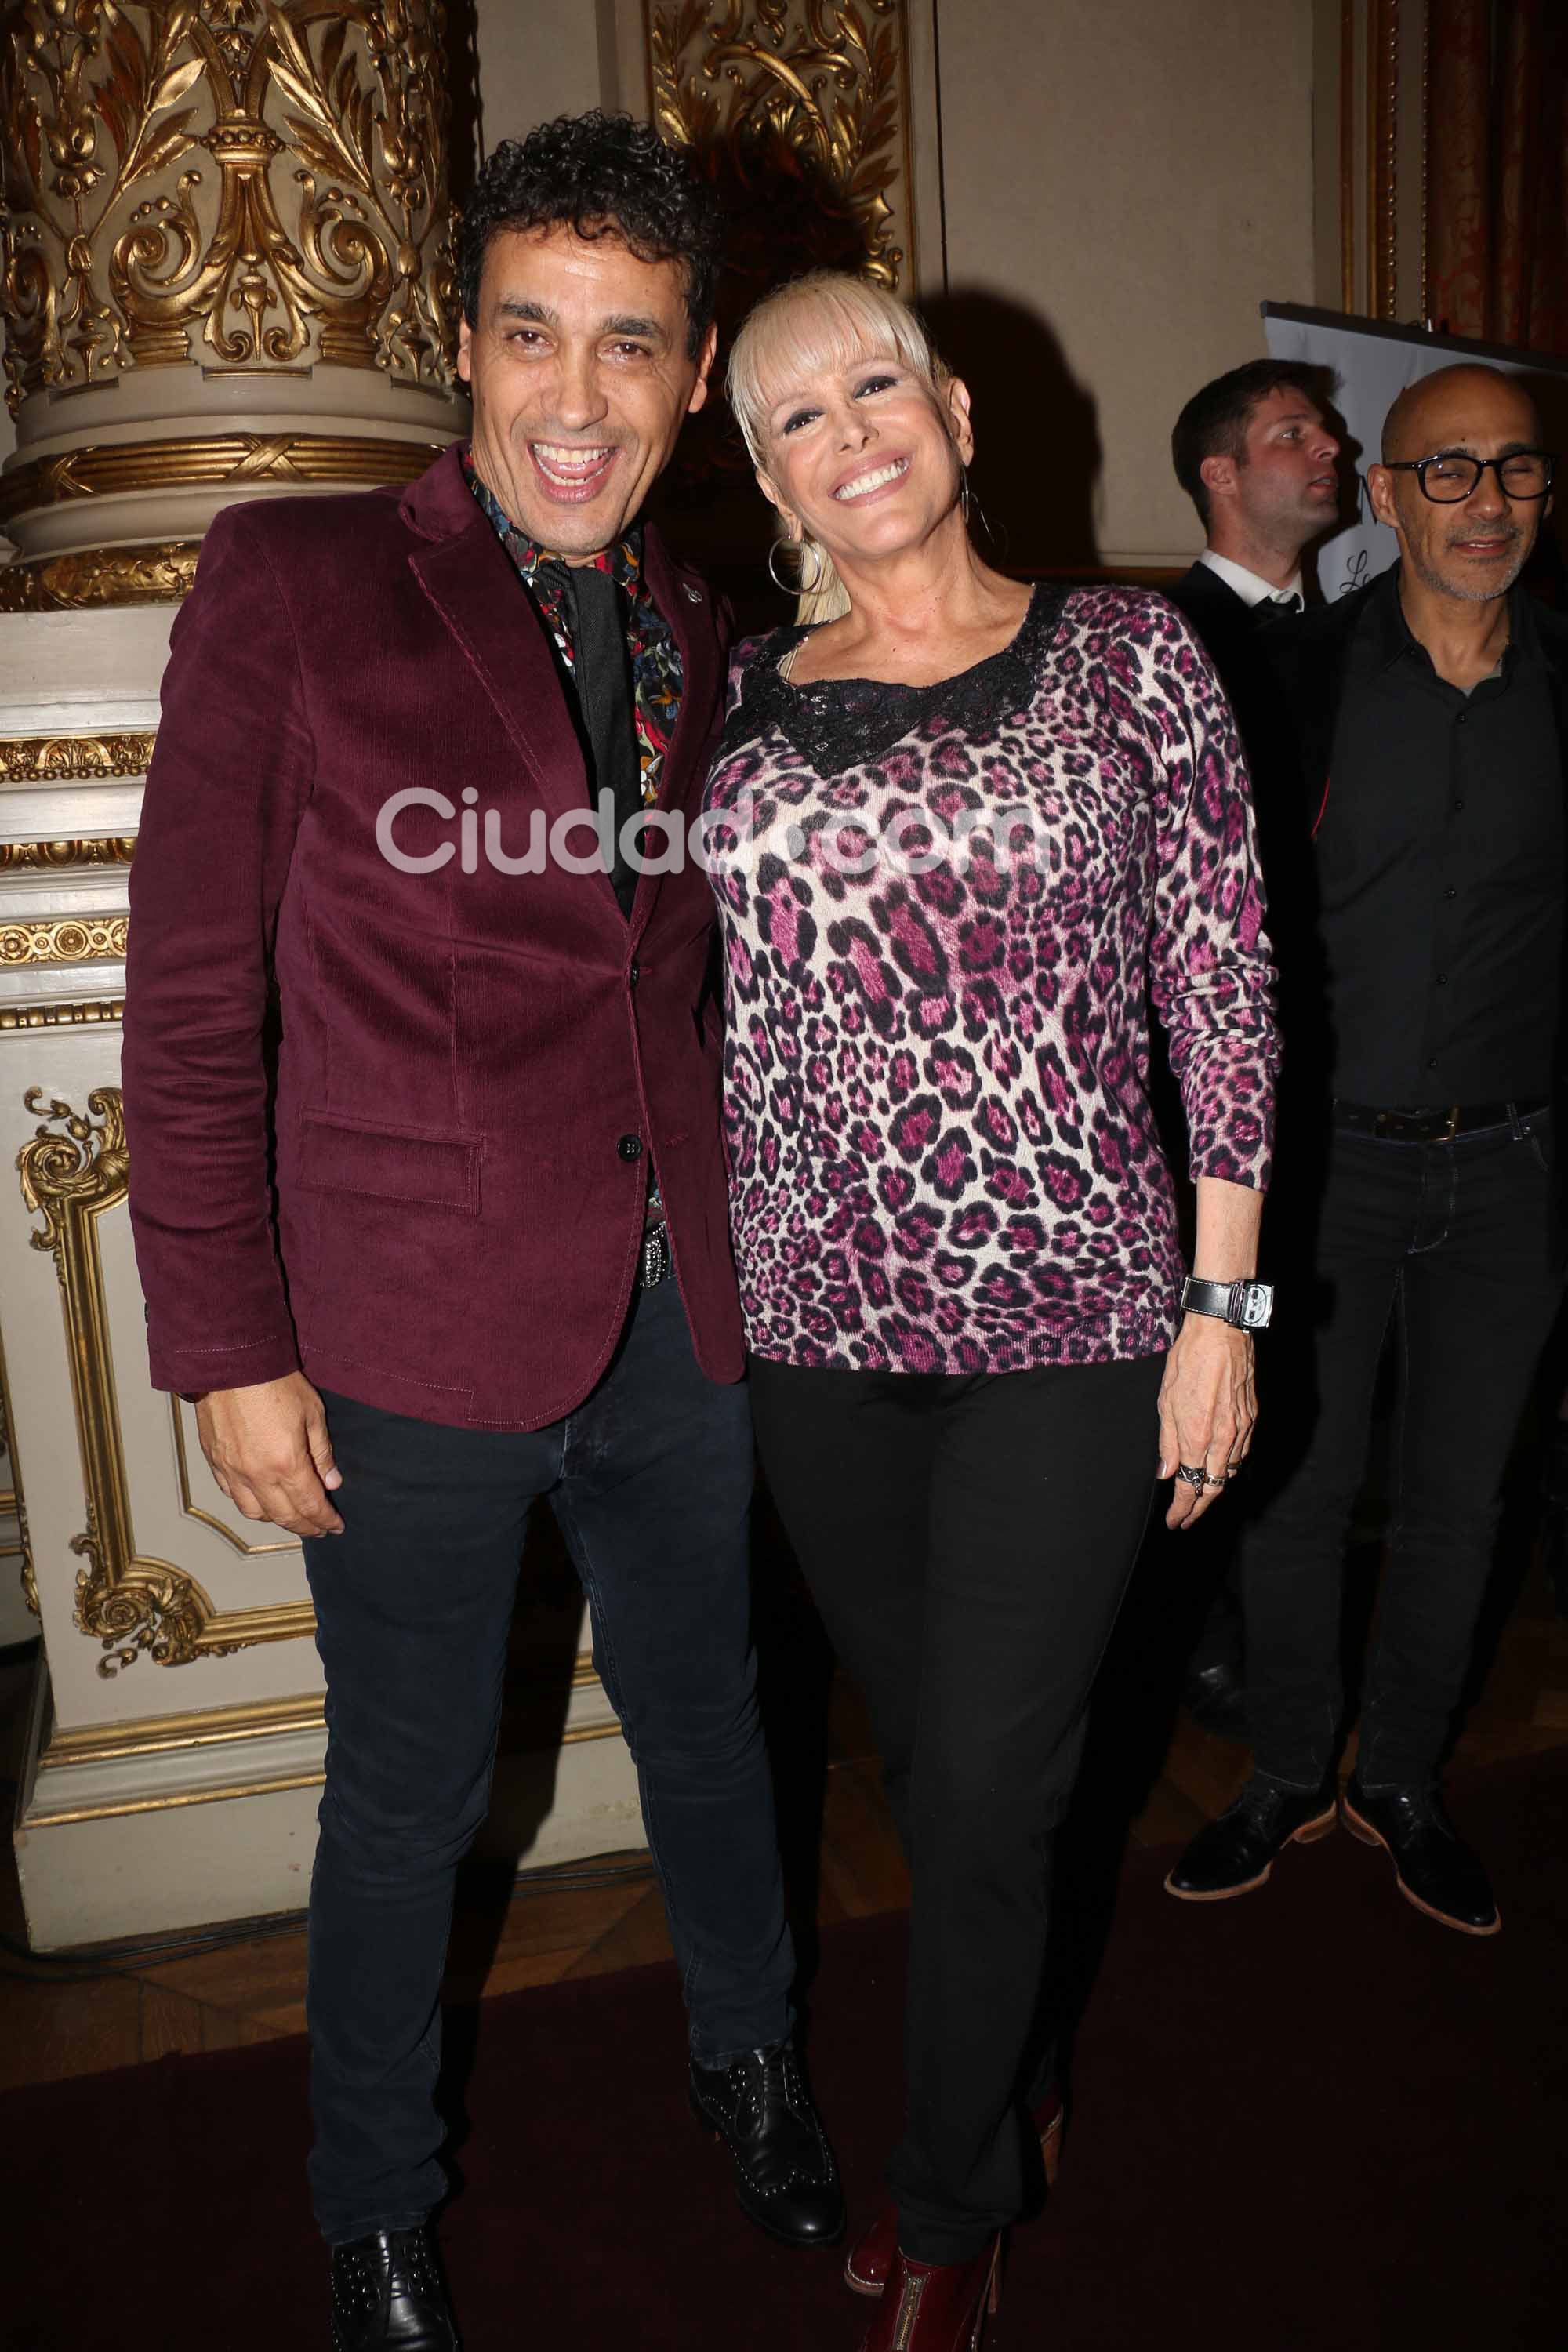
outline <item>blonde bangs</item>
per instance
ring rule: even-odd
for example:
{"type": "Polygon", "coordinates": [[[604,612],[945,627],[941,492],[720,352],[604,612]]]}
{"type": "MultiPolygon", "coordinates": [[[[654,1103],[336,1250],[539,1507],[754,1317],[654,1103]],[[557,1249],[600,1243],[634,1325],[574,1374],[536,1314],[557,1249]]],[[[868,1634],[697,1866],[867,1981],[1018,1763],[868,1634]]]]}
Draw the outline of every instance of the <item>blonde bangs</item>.
{"type": "Polygon", "coordinates": [[[931,348],[921,327],[906,306],[883,289],[854,275],[824,271],[789,282],[761,301],[747,317],[732,347],[727,375],[728,396],[753,463],[765,470],[766,419],[772,408],[793,390],[818,374],[841,372],[867,359],[895,358],[934,391],[937,379],[931,348]]]}

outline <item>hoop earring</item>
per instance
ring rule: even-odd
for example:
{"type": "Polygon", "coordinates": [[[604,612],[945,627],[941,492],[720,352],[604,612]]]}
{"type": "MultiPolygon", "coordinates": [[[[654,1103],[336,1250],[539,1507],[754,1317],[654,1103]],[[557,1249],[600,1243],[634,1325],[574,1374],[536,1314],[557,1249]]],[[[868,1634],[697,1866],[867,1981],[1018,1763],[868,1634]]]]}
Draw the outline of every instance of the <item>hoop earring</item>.
{"type": "Polygon", "coordinates": [[[804,540],[783,541],[776,540],[771,542],[765,566],[774,585],[784,594],[799,596],[813,593],[821,583],[824,572],[822,553],[816,546],[804,540]],[[792,582],[781,579],[775,568],[774,559],[783,547],[787,546],[802,554],[809,551],[813,558],[814,569],[809,581],[803,577],[792,582]]]}
{"type": "Polygon", "coordinates": [[[971,488],[967,467],[962,467],[961,472],[960,509],[966,530],[976,528],[985,535],[988,540],[994,540],[994,536],[984,509],[971,488]]]}

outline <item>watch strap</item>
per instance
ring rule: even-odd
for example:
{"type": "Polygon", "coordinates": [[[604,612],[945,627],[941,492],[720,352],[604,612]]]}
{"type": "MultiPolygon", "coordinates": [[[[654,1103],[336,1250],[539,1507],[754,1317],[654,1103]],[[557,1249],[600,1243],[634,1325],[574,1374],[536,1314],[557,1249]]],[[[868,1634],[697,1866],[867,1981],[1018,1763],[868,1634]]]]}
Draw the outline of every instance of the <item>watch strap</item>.
{"type": "Polygon", "coordinates": [[[1248,1277],[1226,1284],[1189,1276],[1184,1281],[1181,1299],[1182,1308],[1224,1320],[1233,1328],[1250,1330],[1267,1328],[1272,1313],[1273,1295],[1271,1286],[1248,1277]]]}

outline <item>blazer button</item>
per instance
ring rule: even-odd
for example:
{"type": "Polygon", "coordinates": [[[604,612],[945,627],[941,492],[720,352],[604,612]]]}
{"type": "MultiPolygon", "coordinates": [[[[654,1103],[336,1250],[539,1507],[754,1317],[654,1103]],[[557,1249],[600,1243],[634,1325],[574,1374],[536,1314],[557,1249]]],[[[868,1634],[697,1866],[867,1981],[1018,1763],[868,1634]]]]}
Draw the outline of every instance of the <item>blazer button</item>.
{"type": "Polygon", "coordinates": [[[616,1149],[622,1160],[628,1162],[636,1161],[641,1156],[643,1149],[642,1139],[634,1134],[626,1134],[619,1139],[616,1149]]]}

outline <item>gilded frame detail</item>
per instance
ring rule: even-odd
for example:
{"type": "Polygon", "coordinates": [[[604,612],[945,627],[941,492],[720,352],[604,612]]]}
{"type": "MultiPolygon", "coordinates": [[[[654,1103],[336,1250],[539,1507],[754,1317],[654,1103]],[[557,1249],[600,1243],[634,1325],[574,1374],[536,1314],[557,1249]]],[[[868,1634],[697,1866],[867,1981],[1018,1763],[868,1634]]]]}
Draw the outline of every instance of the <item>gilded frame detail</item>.
{"type": "Polygon", "coordinates": [[[0,921],[0,967],[16,967],[32,964],[123,961],[127,951],[129,918],[121,914],[0,921]]]}
{"type": "Polygon", "coordinates": [[[18,785],[67,781],[88,781],[141,777],[148,772],[155,741],[154,731],[84,736],[17,737],[0,739],[0,784],[18,785]]]}
{"type": "Polygon", "coordinates": [[[43,1120],[16,1160],[25,1206],[44,1223],[30,1237],[33,1247],[52,1254],[60,1287],[86,1497],[86,1528],[69,1545],[81,1562],[76,1587],[75,1622],[106,1653],[97,1671],[109,1678],[146,1654],[159,1665],[180,1665],[268,1642],[310,1636],[314,1614],[308,1601],[220,1612],[196,1579],[179,1566],[137,1551],[119,1410],[97,1221],[125,1201],[128,1167],[121,1090],[110,1087],[92,1091],[85,1116],[33,1086],[24,1096],[26,1109],[43,1120]]]}

